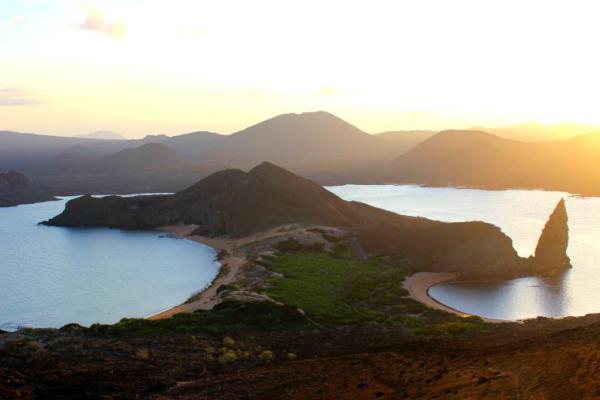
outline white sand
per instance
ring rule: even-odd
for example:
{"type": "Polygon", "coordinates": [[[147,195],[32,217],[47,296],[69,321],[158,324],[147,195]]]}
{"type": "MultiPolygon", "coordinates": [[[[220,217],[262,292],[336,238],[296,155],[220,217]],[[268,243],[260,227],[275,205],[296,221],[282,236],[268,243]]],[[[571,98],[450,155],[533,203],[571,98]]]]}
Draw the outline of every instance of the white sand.
{"type": "MultiPolygon", "coordinates": [[[[429,307],[456,314],[463,317],[472,315],[448,306],[431,297],[429,293],[429,289],[434,286],[441,283],[456,280],[459,275],[452,273],[419,272],[406,278],[403,284],[404,288],[409,292],[409,297],[422,303],[429,307]]],[[[484,321],[492,323],[511,322],[511,321],[481,317],[484,321]]]]}

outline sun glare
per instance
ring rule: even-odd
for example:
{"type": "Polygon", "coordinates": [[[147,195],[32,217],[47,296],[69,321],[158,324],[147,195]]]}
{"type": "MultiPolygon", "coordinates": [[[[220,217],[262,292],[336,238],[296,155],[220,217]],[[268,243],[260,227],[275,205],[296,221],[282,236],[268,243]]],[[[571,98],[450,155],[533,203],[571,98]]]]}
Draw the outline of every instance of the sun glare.
{"type": "MultiPolygon", "coordinates": [[[[549,124],[567,121],[600,124],[594,99],[599,90],[600,55],[596,50],[597,2],[441,1],[320,2],[240,1],[224,2],[190,1],[8,1],[0,5],[0,88],[16,88],[27,92],[28,107],[0,107],[0,117],[9,129],[49,132],[76,133],[84,124],[90,128],[109,126],[135,136],[156,130],[171,134],[187,130],[210,129],[230,133],[260,119],[282,112],[326,109],[348,119],[370,132],[389,129],[431,129],[519,123],[532,120],[549,124]],[[75,110],[81,113],[80,120],[59,118],[75,110]]],[[[9,98],[2,98],[0,104],[11,102],[9,98]]]]}

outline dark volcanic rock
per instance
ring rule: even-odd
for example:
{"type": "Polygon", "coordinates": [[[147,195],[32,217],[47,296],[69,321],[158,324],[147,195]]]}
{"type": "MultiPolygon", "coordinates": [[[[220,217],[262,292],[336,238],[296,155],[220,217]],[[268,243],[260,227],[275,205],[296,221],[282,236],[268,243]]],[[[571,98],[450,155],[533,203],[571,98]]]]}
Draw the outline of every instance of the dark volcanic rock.
{"type": "Polygon", "coordinates": [[[239,237],[285,224],[298,223],[338,226],[354,226],[367,223],[368,219],[350,203],[343,200],[316,184],[269,163],[263,163],[247,173],[240,170],[226,170],[215,173],[192,186],[174,195],[160,196],[141,196],[125,198],[116,196],[97,198],[86,196],[68,202],[65,211],[47,223],[51,225],[76,226],[103,226],[140,229],[158,227],[171,224],[199,224],[197,234],[215,236],[226,234],[239,237]]]}
{"type": "Polygon", "coordinates": [[[566,253],[568,245],[569,236],[568,231],[568,217],[565,205],[564,199],[561,199],[552,213],[543,230],[537,245],[533,262],[534,269],[539,273],[558,271],[571,268],[570,259],[566,253]]]}
{"type": "Polygon", "coordinates": [[[389,223],[382,225],[376,225],[360,230],[358,234],[360,241],[368,252],[384,254],[412,263],[418,270],[441,272],[454,272],[472,277],[496,277],[501,278],[528,273],[526,260],[518,256],[512,245],[512,240],[497,227],[487,223],[476,221],[467,222],[447,223],[427,220],[427,223],[406,225],[389,223]]]}
{"type": "Polygon", "coordinates": [[[50,192],[33,184],[24,174],[15,171],[11,171],[7,173],[0,173],[0,206],[14,206],[20,204],[26,204],[50,200],[54,200],[54,198],[50,192]]]}
{"type": "Polygon", "coordinates": [[[421,270],[458,272],[473,274],[524,274],[524,261],[513,249],[511,239],[493,225],[481,222],[447,223],[420,218],[404,216],[356,202],[345,201],[318,185],[270,163],[263,163],[247,173],[240,170],[223,170],[174,195],[94,198],[86,196],[68,202],[64,212],[45,223],[50,225],[73,226],[101,226],[143,229],[175,224],[198,224],[195,234],[207,236],[227,235],[240,237],[287,224],[321,225],[341,228],[354,233],[368,252],[385,254],[408,261],[421,270]]]}

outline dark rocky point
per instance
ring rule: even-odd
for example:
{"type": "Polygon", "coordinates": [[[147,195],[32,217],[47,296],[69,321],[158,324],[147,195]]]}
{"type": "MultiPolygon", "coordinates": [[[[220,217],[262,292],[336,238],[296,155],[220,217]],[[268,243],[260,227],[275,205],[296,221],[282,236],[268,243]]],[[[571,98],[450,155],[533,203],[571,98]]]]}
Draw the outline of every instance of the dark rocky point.
{"type": "Polygon", "coordinates": [[[565,205],[564,199],[561,199],[548,220],[542,232],[536,248],[533,260],[534,269],[539,273],[561,271],[571,267],[570,259],[566,253],[568,245],[569,236],[568,227],[568,217],[565,205]]]}

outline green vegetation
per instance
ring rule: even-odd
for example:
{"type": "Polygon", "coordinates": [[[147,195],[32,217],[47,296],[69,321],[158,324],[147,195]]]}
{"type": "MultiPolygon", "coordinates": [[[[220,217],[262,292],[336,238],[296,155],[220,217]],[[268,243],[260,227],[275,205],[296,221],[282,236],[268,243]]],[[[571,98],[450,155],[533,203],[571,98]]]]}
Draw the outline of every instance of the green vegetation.
{"type": "Polygon", "coordinates": [[[218,360],[220,364],[225,364],[236,361],[238,357],[236,352],[232,350],[226,350],[219,356],[218,360]]]}
{"type": "Polygon", "coordinates": [[[234,339],[230,337],[226,336],[223,340],[222,343],[224,347],[233,347],[235,344],[236,343],[234,339]]]}
{"type": "Polygon", "coordinates": [[[259,354],[258,358],[262,361],[266,362],[270,362],[274,360],[274,354],[272,351],[268,350],[264,350],[259,354]]]}
{"type": "MultiPolygon", "coordinates": [[[[89,329],[73,324],[66,325],[60,331],[116,335],[133,334],[142,335],[165,334],[192,334],[196,332],[228,333],[244,330],[265,330],[314,328],[314,323],[322,325],[346,325],[366,323],[379,323],[400,325],[420,335],[458,335],[471,331],[483,330],[484,325],[480,318],[474,317],[463,318],[440,311],[431,309],[410,298],[402,285],[404,278],[413,272],[407,265],[394,263],[383,257],[374,257],[365,262],[355,259],[351,249],[342,241],[336,243],[330,251],[325,251],[322,246],[308,245],[290,239],[279,243],[277,255],[265,257],[261,263],[269,270],[278,273],[268,278],[265,293],[283,305],[270,302],[250,303],[229,301],[219,304],[212,310],[178,314],[169,319],[155,320],[125,318],[113,325],[94,324],[89,329]]],[[[243,355],[231,352],[237,343],[229,336],[223,338],[221,353],[210,356],[222,363],[234,362],[243,355]]],[[[232,284],[218,288],[220,290],[237,290],[236,286],[232,284]]],[[[258,357],[268,362],[268,353],[258,357]]],[[[213,348],[205,350],[208,354],[215,353],[213,348]]]]}
{"type": "Polygon", "coordinates": [[[462,334],[469,331],[478,331],[483,329],[481,319],[477,320],[471,320],[467,317],[460,320],[449,321],[443,322],[429,326],[418,328],[415,333],[422,335],[439,335],[454,336],[462,334]]]}
{"type": "Polygon", "coordinates": [[[457,335],[470,331],[483,329],[483,321],[477,317],[469,317],[463,318],[437,310],[430,309],[418,302],[407,297],[408,293],[402,286],[403,279],[413,272],[408,266],[395,264],[384,258],[374,258],[367,262],[362,262],[353,258],[351,251],[344,243],[337,243],[331,252],[289,252],[266,258],[264,264],[268,269],[282,275],[269,279],[266,293],[277,301],[302,309],[311,320],[321,324],[352,324],[373,322],[402,325],[421,335],[457,335]]]}
{"type": "Polygon", "coordinates": [[[226,302],[216,306],[212,311],[197,311],[193,313],[179,313],[168,319],[154,320],[135,318],[125,318],[113,325],[94,324],[90,328],[86,329],[86,333],[119,335],[124,334],[140,334],[144,335],[177,333],[182,334],[190,334],[196,332],[228,332],[238,330],[255,329],[260,330],[295,329],[307,326],[309,322],[294,308],[287,306],[281,306],[270,302],[256,303],[226,302]]]}
{"type": "MultiPolygon", "coordinates": [[[[320,252],[302,252],[286,253],[267,259],[265,264],[270,270],[283,274],[283,277],[270,278],[267,294],[276,300],[289,305],[301,308],[310,318],[319,323],[342,324],[349,324],[374,321],[379,322],[393,322],[395,316],[388,311],[394,306],[415,308],[419,305],[406,298],[407,292],[402,286],[403,279],[411,271],[406,267],[393,265],[380,260],[369,262],[360,262],[353,259],[341,247],[331,254],[320,252]]],[[[425,311],[422,306],[418,311],[425,311]]]]}

